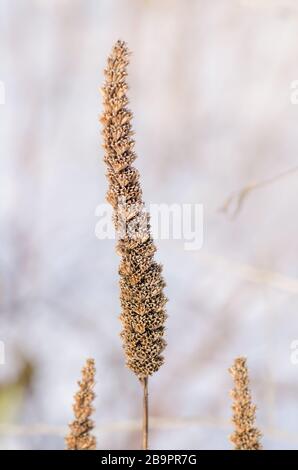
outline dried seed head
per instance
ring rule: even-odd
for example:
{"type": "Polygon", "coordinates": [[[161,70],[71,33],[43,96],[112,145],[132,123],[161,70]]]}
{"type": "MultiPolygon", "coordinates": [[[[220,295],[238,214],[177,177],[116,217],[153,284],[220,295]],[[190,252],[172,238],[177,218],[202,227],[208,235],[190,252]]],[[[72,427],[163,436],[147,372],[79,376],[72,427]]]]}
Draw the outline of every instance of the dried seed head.
{"type": "Polygon", "coordinates": [[[234,433],[230,436],[230,440],[234,445],[234,450],[261,450],[262,448],[260,440],[262,435],[260,431],[255,426],[256,406],[252,404],[247,365],[246,364],[246,359],[242,357],[239,357],[235,359],[233,366],[229,369],[234,381],[234,389],[230,392],[233,399],[233,406],[232,404],[233,416],[232,421],[235,427],[234,433]]]}
{"type": "Polygon", "coordinates": [[[119,269],[120,279],[121,319],[123,327],[122,335],[127,366],[141,379],[147,377],[158,370],[163,362],[162,352],[165,346],[164,336],[164,323],[166,318],[165,305],[167,300],[163,293],[165,284],[161,274],[161,266],[154,261],[154,254],[156,250],[150,231],[149,215],[145,210],[139,176],[139,172],[132,165],[136,157],[134,150],[133,132],[131,123],[132,119],[132,112],[127,108],[128,100],[126,93],[128,89],[126,81],[129,54],[126,44],[119,40],[115,45],[109,58],[105,74],[105,83],[102,89],[104,111],[100,120],[103,125],[103,147],[105,151],[104,160],[108,167],[107,176],[109,187],[107,194],[107,199],[114,209],[114,223],[118,235],[117,252],[121,257],[121,261],[119,269]]]}
{"type": "Polygon", "coordinates": [[[95,383],[95,365],[93,359],[88,359],[85,366],[82,370],[82,380],[78,382],[79,388],[78,392],[75,395],[73,408],[75,419],[69,426],[70,431],[68,435],[65,439],[66,445],[68,450],[96,450],[96,438],[91,433],[94,427],[94,424],[90,417],[94,409],[92,405],[95,395],[93,390],[95,383]]]}

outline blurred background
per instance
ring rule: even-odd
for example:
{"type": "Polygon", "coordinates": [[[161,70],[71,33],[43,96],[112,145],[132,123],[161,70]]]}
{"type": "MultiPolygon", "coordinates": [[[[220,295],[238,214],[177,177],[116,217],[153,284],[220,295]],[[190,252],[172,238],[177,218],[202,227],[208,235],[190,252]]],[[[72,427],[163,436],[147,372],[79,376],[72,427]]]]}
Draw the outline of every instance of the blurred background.
{"type": "Polygon", "coordinates": [[[257,422],[264,435],[263,444],[266,449],[298,449],[297,401],[298,391],[298,367],[292,357],[291,343],[298,339],[297,198],[298,105],[293,102],[291,83],[298,79],[298,6],[295,0],[163,0],[0,0],[0,79],[5,88],[5,103],[0,104],[0,192],[1,237],[0,242],[0,340],[6,354],[0,366],[0,448],[5,449],[63,449],[67,423],[72,419],[72,398],[86,357],[94,357],[97,365],[96,406],[98,445],[99,449],[132,449],[140,446],[141,389],[137,380],[125,366],[120,338],[118,274],[119,259],[115,252],[113,240],[97,240],[95,208],[104,201],[107,187],[98,116],[103,110],[98,88],[103,82],[103,68],[113,44],[118,38],[126,40],[133,53],[129,70],[130,97],[136,135],[136,147],[146,203],[201,203],[204,207],[204,245],[200,251],[185,251],[182,240],[157,240],[159,261],[163,263],[169,301],[168,308],[166,363],[150,381],[151,449],[231,449],[227,436],[232,432],[229,390],[233,386],[227,370],[236,355],[247,355],[254,401],[258,404],[257,422]]]}

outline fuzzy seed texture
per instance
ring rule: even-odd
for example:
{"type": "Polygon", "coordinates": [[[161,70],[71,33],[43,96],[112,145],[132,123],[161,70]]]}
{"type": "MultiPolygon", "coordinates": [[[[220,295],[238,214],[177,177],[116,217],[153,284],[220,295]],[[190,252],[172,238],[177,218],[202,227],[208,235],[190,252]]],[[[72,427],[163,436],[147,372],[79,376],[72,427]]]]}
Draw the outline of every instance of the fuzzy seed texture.
{"type": "Polygon", "coordinates": [[[133,165],[136,155],[134,149],[134,143],[132,125],[132,113],[128,108],[128,101],[127,94],[128,86],[126,80],[129,61],[129,52],[125,43],[119,40],[115,45],[109,57],[105,73],[105,82],[102,90],[104,111],[101,120],[103,127],[103,147],[105,152],[104,159],[107,166],[107,177],[109,185],[107,196],[107,201],[112,205],[114,212],[114,222],[117,235],[117,251],[121,258],[119,270],[120,280],[121,319],[123,327],[121,335],[123,340],[127,366],[141,379],[148,377],[158,370],[164,361],[162,354],[165,347],[164,332],[164,325],[166,317],[165,306],[167,300],[163,292],[165,285],[161,272],[162,268],[154,259],[154,254],[156,250],[150,231],[149,215],[145,208],[141,191],[139,172],[133,165]]]}
{"type": "Polygon", "coordinates": [[[256,410],[256,406],[252,404],[251,393],[249,387],[249,382],[248,371],[246,363],[246,358],[240,357],[235,359],[233,366],[229,369],[234,381],[234,388],[231,392],[233,403],[232,407],[233,413],[232,421],[235,427],[234,433],[230,436],[230,440],[234,445],[234,450],[262,450],[261,439],[262,434],[255,426],[256,410]]]}
{"type": "Polygon", "coordinates": [[[74,421],[69,426],[70,431],[68,435],[65,439],[67,450],[96,450],[96,438],[91,433],[94,427],[94,424],[90,417],[94,410],[92,403],[95,397],[93,389],[95,384],[95,364],[93,359],[88,359],[85,366],[82,370],[82,380],[78,382],[79,388],[78,392],[75,395],[73,409],[75,417],[74,421]]]}

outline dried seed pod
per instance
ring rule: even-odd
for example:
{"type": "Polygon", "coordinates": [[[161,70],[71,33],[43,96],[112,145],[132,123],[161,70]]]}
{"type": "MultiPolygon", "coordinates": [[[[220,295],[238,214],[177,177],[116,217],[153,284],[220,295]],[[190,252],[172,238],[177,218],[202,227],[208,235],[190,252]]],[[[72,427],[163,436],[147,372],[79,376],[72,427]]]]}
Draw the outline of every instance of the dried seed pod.
{"type": "Polygon", "coordinates": [[[96,438],[91,433],[94,427],[94,424],[90,417],[94,410],[92,403],[95,397],[93,389],[95,384],[95,364],[93,359],[88,359],[82,371],[82,380],[78,382],[79,388],[78,392],[75,395],[73,409],[75,417],[74,421],[69,426],[70,431],[68,435],[65,439],[66,445],[68,450],[96,450],[96,438]]]}
{"type": "Polygon", "coordinates": [[[229,369],[234,381],[234,389],[230,392],[233,399],[233,406],[232,404],[233,416],[232,421],[235,427],[234,433],[229,437],[234,446],[234,450],[261,450],[262,448],[260,440],[262,435],[255,425],[256,410],[256,406],[252,404],[251,393],[249,387],[249,382],[248,371],[245,357],[239,357],[235,359],[233,366],[229,369]]]}
{"type": "Polygon", "coordinates": [[[164,336],[164,324],[166,317],[165,308],[166,298],[162,292],[165,285],[161,272],[161,266],[154,261],[155,246],[150,233],[149,215],[145,210],[140,183],[139,172],[132,165],[136,157],[134,150],[133,132],[131,123],[133,115],[127,107],[128,101],[126,94],[128,87],[126,81],[129,53],[126,44],[119,40],[115,45],[109,58],[105,72],[105,82],[102,90],[104,111],[100,120],[103,125],[103,147],[105,151],[104,160],[108,167],[107,176],[109,187],[107,194],[107,199],[115,210],[113,219],[118,236],[117,253],[122,257],[119,269],[120,279],[120,295],[122,311],[120,318],[124,327],[121,335],[123,339],[127,365],[140,379],[144,379],[159,369],[163,362],[162,352],[165,346],[164,336]]]}

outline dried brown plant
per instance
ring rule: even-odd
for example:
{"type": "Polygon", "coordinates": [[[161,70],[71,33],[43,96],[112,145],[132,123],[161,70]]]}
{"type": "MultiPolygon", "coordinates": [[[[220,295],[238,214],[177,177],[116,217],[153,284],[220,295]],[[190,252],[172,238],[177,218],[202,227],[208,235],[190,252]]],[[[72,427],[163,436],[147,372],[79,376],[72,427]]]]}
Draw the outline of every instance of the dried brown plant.
{"type": "Polygon", "coordinates": [[[109,184],[107,199],[114,209],[114,222],[118,239],[117,252],[122,257],[119,269],[120,279],[121,320],[123,325],[122,336],[127,366],[136,374],[143,384],[143,449],[148,447],[148,377],[158,370],[164,361],[162,354],[166,344],[164,338],[164,325],[166,318],[165,305],[167,300],[163,292],[165,285],[161,272],[162,268],[154,259],[154,254],[156,250],[150,231],[149,213],[145,210],[140,183],[139,171],[132,165],[136,157],[134,146],[132,123],[132,112],[128,109],[127,84],[126,79],[129,60],[129,52],[124,41],[117,41],[109,57],[105,73],[105,82],[102,90],[104,110],[101,120],[103,127],[103,145],[105,152],[104,160],[107,166],[107,176],[109,184]]]}
{"type": "Polygon", "coordinates": [[[78,392],[74,395],[74,402],[73,409],[75,417],[74,421],[69,426],[70,431],[68,435],[65,439],[66,445],[68,450],[96,450],[96,438],[91,433],[94,427],[94,424],[90,417],[94,410],[92,403],[95,397],[94,389],[95,381],[95,364],[93,359],[88,359],[82,370],[82,380],[78,382],[79,388],[78,392]]]}
{"type": "Polygon", "coordinates": [[[167,300],[163,292],[165,284],[161,274],[162,267],[154,261],[154,254],[156,250],[150,231],[149,215],[145,209],[142,197],[139,174],[136,168],[132,164],[136,158],[132,127],[132,112],[127,108],[128,104],[127,92],[128,88],[126,81],[129,53],[125,42],[118,41],[115,45],[109,58],[105,72],[105,83],[102,89],[104,101],[104,110],[101,120],[103,127],[104,148],[105,152],[104,160],[108,167],[107,175],[109,186],[107,197],[108,202],[113,206],[115,227],[118,236],[117,251],[121,258],[121,262],[119,270],[120,278],[121,319],[123,326],[122,336],[123,340],[127,366],[141,379],[146,378],[158,370],[163,363],[162,352],[165,346],[164,333],[164,323],[166,318],[165,305],[167,300]]]}
{"type": "Polygon", "coordinates": [[[235,427],[234,433],[230,436],[230,440],[234,445],[234,450],[261,450],[262,448],[260,440],[262,435],[261,433],[255,425],[256,411],[256,406],[252,404],[251,393],[249,387],[249,382],[248,371],[245,357],[239,357],[235,359],[233,366],[229,369],[234,381],[234,389],[230,392],[233,399],[233,406],[232,404],[233,416],[232,421],[235,427]]]}

